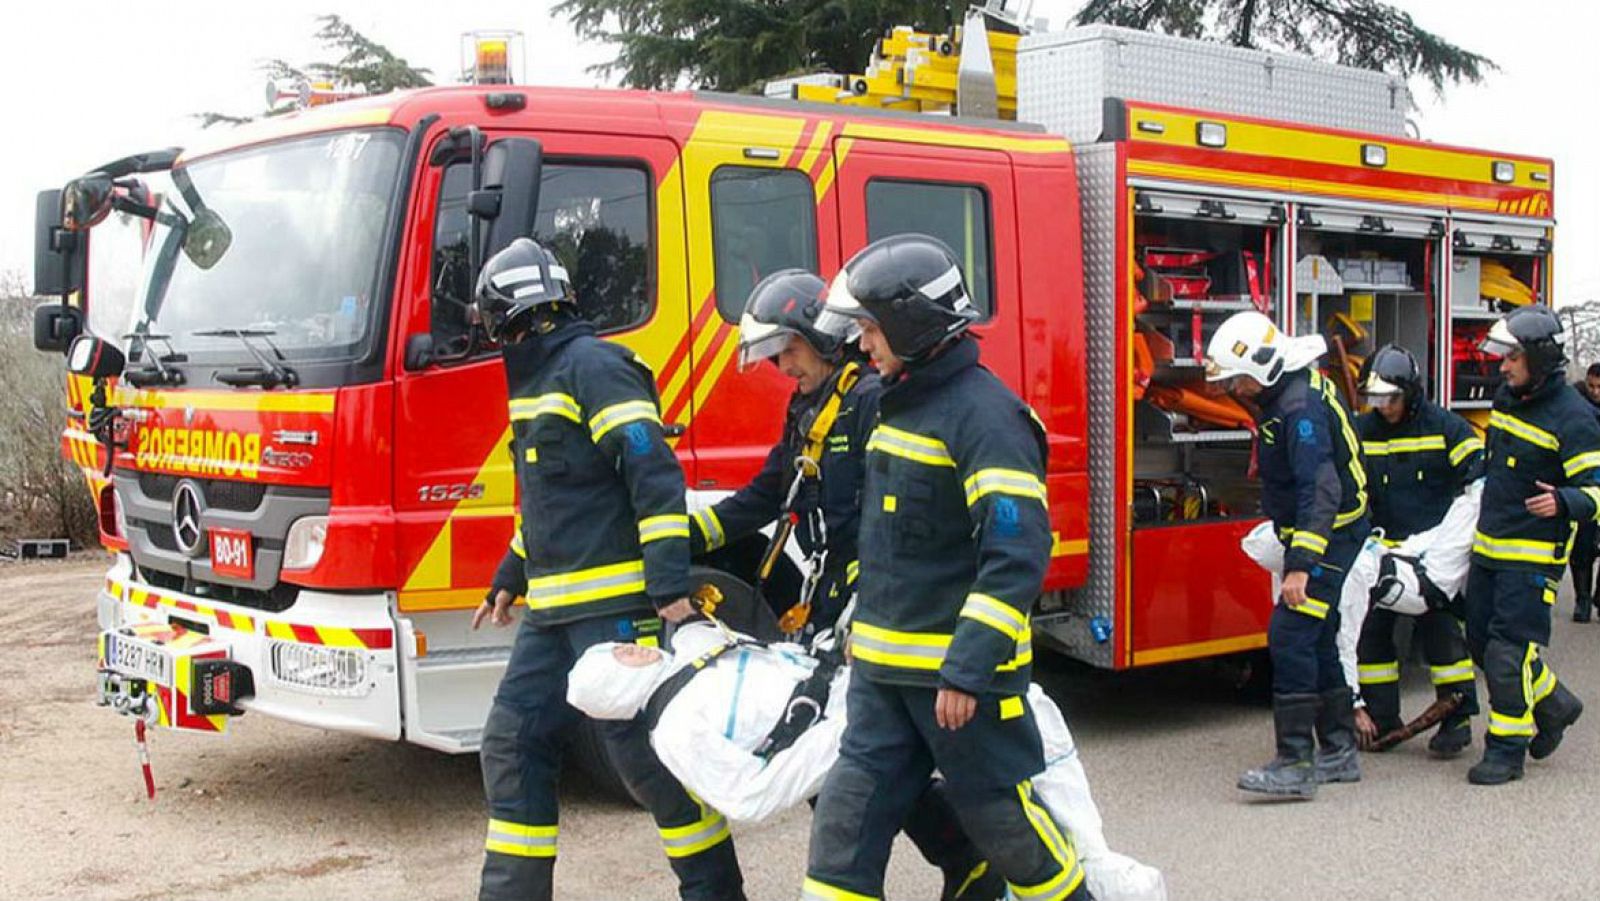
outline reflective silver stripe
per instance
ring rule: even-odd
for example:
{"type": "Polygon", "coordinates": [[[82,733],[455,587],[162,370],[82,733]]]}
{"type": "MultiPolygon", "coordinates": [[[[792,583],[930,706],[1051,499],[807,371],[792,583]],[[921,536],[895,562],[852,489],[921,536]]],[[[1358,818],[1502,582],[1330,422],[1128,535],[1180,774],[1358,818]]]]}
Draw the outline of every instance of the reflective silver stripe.
{"type": "Polygon", "coordinates": [[[923,295],[932,299],[937,299],[943,296],[960,284],[962,280],[962,274],[959,268],[953,267],[918,289],[923,295]]]}
{"type": "Polygon", "coordinates": [[[1432,684],[1437,685],[1450,684],[1474,679],[1474,672],[1472,660],[1468,658],[1449,665],[1439,666],[1430,666],[1430,676],[1432,684]]]}
{"type": "Polygon", "coordinates": [[[496,288],[502,289],[522,281],[533,280],[542,284],[543,278],[543,272],[539,266],[523,266],[502,271],[492,276],[491,281],[496,288]]]}
{"type": "Polygon", "coordinates": [[[581,407],[572,396],[560,393],[550,393],[529,398],[514,398],[509,403],[509,418],[514,421],[531,420],[542,415],[556,415],[578,423],[582,421],[581,407]]]}
{"type": "Polygon", "coordinates": [[[866,448],[869,452],[879,451],[928,465],[954,468],[955,463],[946,446],[941,440],[909,432],[880,424],[870,436],[866,448]]]}
{"type": "Polygon", "coordinates": [[[1544,564],[1566,564],[1566,548],[1554,542],[1516,539],[1496,539],[1477,530],[1474,537],[1473,552],[1492,559],[1512,560],[1544,564]]]}
{"type": "Polygon", "coordinates": [[[644,400],[635,400],[612,405],[601,410],[589,420],[590,428],[593,439],[597,444],[606,434],[618,426],[637,421],[648,421],[660,424],[659,414],[654,403],[644,400]]]}
{"type": "Polygon", "coordinates": [[[1564,473],[1569,478],[1593,468],[1600,466],[1600,451],[1592,451],[1577,455],[1563,462],[1564,473]]]}
{"type": "Polygon", "coordinates": [[[1026,471],[1001,468],[986,468],[979,470],[964,481],[966,500],[969,507],[985,496],[992,493],[1003,493],[1036,500],[1047,504],[1045,484],[1034,474],[1026,471]]]}
{"type": "Polygon", "coordinates": [[[519,525],[514,529],[510,544],[510,549],[518,556],[524,558],[527,556],[523,538],[519,525]]]}
{"type": "Polygon", "coordinates": [[[991,596],[977,593],[968,595],[959,617],[975,620],[992,628],[1016,642],[1029,627],[1026,617],[1014,608],[991,596]]]}
{"type": "Polygon", "coordinates": [[[1527,713],[1516,717],[1504,715],[1491,710],[1489,721],[1489,733],[1493,735],[1512,737],[1530,737],[1534,735],[1535,729],[1531,708],[1527,713]]]}
{"type": "Polygon", "coordinates": [[[645,518],[639,522],[640,543],[645,544],[658,540],[673,538],[689,539],[689,517],[685,514],[668,514],[645,518]]]}
{"type": "Polygon", "coordinates": [[[1484,448],[1483,442],[1475,437],[1465,439],[1459,443],[1450,451],[1449,460],[1452,465],[1458,465],[1474,452],[1481,452],[1484,448]]]}
{"type": "Polygon", "coordinates": [[[1362,685],[1375,684],[1382,684],[1398,682],[1400,678],[1400,669],[1398,661],[1370,664],[1359,664],[1358,669],[1358,680],[1362,685]]]}
{"type": "Polygon", "coordinates": [[[645,592],[644,563],[638,560],[561,574],[543,576],[529,580],[527,592],[528,604],[533,610],[568,605],[645,592]]]}
{"type": "Polygon", "coordinates": [[[681,858],[700,853],[728,839],[730,835],[728,824],[722,815],[701,805],[701,809],[709,814],[698,821],[683,827],[672,827],[659,829],[665,853],[672,858],[681,858]]]}
{"type": "Polygon", "coordinates": [[[557,851],[558,827],[554,825],[540,826],[527,825],[490,818],[485,843],[486,850],[514,856],[531,857],[555,857],[557,851]]]}
{"type": "Polygon", "coordinates": [[[707,550],[714,550],[722,546],[726,539],[725,533],[719,519],[711,507],[692,513],[694,521],[705,540],[707,550]]]}
{"type": "MultiPolygon", "coordinates": [[[[850,648],[854,657],[864,662],[884,666],[923,671],[933,671],[939,669],[953,637],[947,634],[902,632],[856,621],[851,627],[850,648]]],[[[997,672],[1015,671],[1032,662],[1031,629],[1022,631],[1012,658],[996,667],[997,672]]]]}
{"type": "Polygon", "coordinates": [[[1559,441],[1553,434],[1530,424],[1505,412],[1496,410],[1490,413],[1489,428],[1498,428],[1532,444],[1554,451],[1559,451],[1559,441]]]}

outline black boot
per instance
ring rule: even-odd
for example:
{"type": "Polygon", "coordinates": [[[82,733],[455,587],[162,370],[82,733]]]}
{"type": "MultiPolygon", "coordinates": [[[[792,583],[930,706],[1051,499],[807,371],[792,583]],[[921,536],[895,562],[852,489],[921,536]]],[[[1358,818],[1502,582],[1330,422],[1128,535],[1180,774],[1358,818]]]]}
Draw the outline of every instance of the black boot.
{"type": "Polygon", "coordinates": [[[1484,758],[1469,770],[1468,781],[1476,785],[1498,785],[1523,778],[1525,743],[1519,740],[1491,734],[1486,737],[1484,758]]]}
{"type": "Polygon", "coordinates": [[[1558,681],[1553,691],[1534,708],[1534,720],[1538,731],[1528,746],[1529,756],[1536,760],[1546,759],[1555,751],[1561,742],[1566,728],[1577,721],[1583,711],[1583,702],[1558,681]]]}
{"type": "Polygon", "coordinates": [[[1361,774],[1354,724],[1354,708],[1349,688],[1341,687],[1322,692],[1316,731],[1319,747],[1315,755],[1316,778],[1319,783],[1360,782],[1361,774]]]}
{"type": "Polygon", "coordinates": [[[1455,694],[1463,695],[1463,700],[1458,709],[1443,721],[1428,743],[1428,749],[1431,755],[1438,759],[1452,759],[1460,755],[1471,744],[1471,717],[1478,712],[1475,682],[1462,682],[1437,686],[1436,694],[1439,699],[1446,699],[1455,694]]]}
{"type": "Polygon", "coordinates": [[[1241,790],[1282,797],[1309,799],[1314,798],[1318,785],[1314,760],[1315,739],[1314,735],[1321,698],[1318,694],[1303,693],[1274,695],[1273,708],[1277,756],[1263,767],[1247,771],[1239,779],[1237,785],[1241,790]]]}

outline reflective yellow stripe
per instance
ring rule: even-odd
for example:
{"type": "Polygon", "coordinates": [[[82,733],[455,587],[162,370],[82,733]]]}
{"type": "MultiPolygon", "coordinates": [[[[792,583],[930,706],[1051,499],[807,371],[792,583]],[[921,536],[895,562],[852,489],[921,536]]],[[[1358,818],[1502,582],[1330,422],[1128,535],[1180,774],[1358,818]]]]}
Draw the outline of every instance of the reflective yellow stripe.
{"type": "Polygon", "coordinates": [[[879,424],[870,436],[866,448],[868,452],[878,451],[927,465],[954,468],[955,462],[948,452],[946,445],[941,440],[879,424]]]}
{"type": "MultiPolygon", "coordinates": [[[[921,671],[937,671],[941,666],[952,639],[950,634],[904,632],[880,627],[858,621],[851,625],[850,649],[855,658],[864,662],[888,667],[921,671]]],[[[1023,632],[1016,645],[1016,650],[1012,658],[995,669],[1000,672],[1013,671],[1032,662],[1031,630],[1023,632]]]]}
{"type": "Polygon", "coordinates": [[[1506,412],[1496,410],[1491,412],[1488,427],[1492,429],[1497,428],[1534,445],[1554,451],[1559,451],[1559,441],[1553,434],[1530,424],[1506,412]]]}
{"type": "Polygon", "coordinates": [[[1318,619],[1325,619],[1329,612],[1329,604],[1315,599],[1307,598],[1304,603],[1297,607],[1290,608],[1294,612],[1303,614],[1318,619]]]}
{"type": "Polygon", "coordinates": [[[1400,678],[1400,667],[1398,661],[1370,664],[1359,664],[1358,669],[1358,679],[1360,684],[1366,685],[1384,684],[1398,682],[1400,678]]]}
{"type": "Polygon", "coordinates": [[[580,407],[572,396],[561,393],[550,393],[529,398],[515,398],[509,401],[510,417],[511,421],[530,420],[542,415],[553,415],[581,424],[582,419],[580,407]]]}
{"type": "Polygon", "coordinates": [[[832,886],[808,877],[803,882],[801,901],[879,901],[879,897],[860,894],[832,886]]]}
{"type": "Polygon", "coordinates": [[[1047,506],[1046,488],[1043,482],[1033,473],[1019,470],[1000,468],[988,468],[979,470],[965,480],[966,503],[970,507],[983,497],[993,493],[1002,493],[1039,501],[1047,506]]]}
{"type": "Polygon", "coordinates": [[[707,508],[692,513],[692,518],[705,540],[706,550],[714,550],[722,546],[726,540],[726,535],[720,520],[712,508],[707,508]]]}
{"type": "Polygon", "coordinates": [[[526,559],[526,553],[524,541],[520,528],[514,528],[513,534],[510,543],[510,549],[518,556],[526,559]]]}
{"type": "Polygon", "coordinates": [[[1600,451],[1592,451],[1576,455],[1562,462],[1565,475],[1570,478],[1600,465],[1600,451]]]}
{"type": "Polygon", "coordinates": [[[1460,442],[1450,451],[1449,460],[1452,466],[1459,465],[1474,452],[1481,452],[1484,448],[1483,440],[1475,437],[1470,437],[1460,442]]]}
{"type": "Polygon", "coordinates": [[[1531,737],[1534,733],[1534,721],[1531,710],[1520,716],[1513,717],[1490,711],[1488,732],[1492,735],[1507,737],[1531,737]]]}
{"type": "Polygon", "coordinates": [[[654,541],[671,538],[689,539],[689,517],[685,514],[668,514],[644,518],[639,523],[640,544],[647,544],[654,541]]]}
{"type": "Polygon", "coordinates": [[[1334,384],[1331,380],[1325,379],[1315,370],[1310,373],[1312,386],[1320,390],[1328,407],[1334,414],[1339,423],[1341,434],[1345,442],[1349,458],[1347,466],[1356,489],[1356,504],[1352,509],[1336,516],[1333,524],[1336,529],[1352,524],[1364,516],[1368,509],[1367,478],[1360,451],[1361,445],[1347,413],[1338,399],[1334,384]]]}
{"type": "Polygon", "coordinates": [[[722,815],[701,804],[702,819],[684,826],[658,829],[666,853],[669,858],[681,858],[700,853],[730,838],[728,823],[722,815]]]}
{"type": "Polygon", "coordinates": [[[859,560],[852,560],[846,566],[845,572],[847,584],[852,584],[856,582],[859,576],[860,565],[859,560]]]}
{"type": "Polygon", "coordinates": [[[1564,545],[1555,542],[1526,539],[1497,539],[1476,530],[1474,538],[1473,552],[1492,559],[1561,565],[1566,563],[1566,550],[1564,545]]]}
{"type": "Polygon", "coordinates": [[[1025,817],[1060,868],[1057,874],[1044,882],[1030,886],[1007,882],[1018,899],[1029,901],[1060,901],[1071,895],[1083,881],[1084,875],[1073,845],[1060,830],[1048,812],[1033,800],[1031,782],[1023,782],[1017,786],[1018,795],[1025,817]]]}
{"type": "Polygon", "coordinates": [[[1528,698],[1530,709],[1550,695],[1556,687],[1557,679],[1551,668],[1540,660],[1541,672],[1537,679],[1532,680],[1528,694],[1528,698]]]}
{"type": "Polygon", "coordinates": [[[487,850],[507,855],[527,857],[555,857],[557,849],[558,827],[554,825],[526,825],[504,820],[490,819],[485,844],[487,850]]]}
{"type": "Polygon", "coordinates": [[[610,431],[619,426],[638,421],[646,421],[660,424],[659,414],[654,403],[646,400],[637,400],[616,404],[603,409],[588,420],[593,441],[598,444],[610,431]]]}
{"type": "Polygon", "coordinates": [[[1291,542],[1291,547],[1304,549],[1319,554],[1326,553],[1328,546],[1328,539],[1313,532],[1295,531],[1291,542]]]}
{"type": "Polygon", "coordinates": [[[1440,666],[1430,666],[1430,677],[1433,685],[1442,685],[1475,680],[1473,663],[1470,657],[1448,665],[1440,666]]]}
{"type": "Polygon", "coordinates": [[[1597,510],[1594,518],[1600,522],[1600,487],[1595,487],[1591,486],[1579,489],[1579,491],[1595,503],[1597,510]]]}
{"type": "Polygon", "coordinates": [[[1362,441],[1362,451],[1369,456],[1379,456],[1430,451],[1443,451],[1447,448],[1444,434],[1396,439],[1385,441],[1362,441]]]}
{"type": "Polygon", "coordinates": [[[644,565],[642,559],[566,573],[543,576],[529,580],[527,594],[530,609],[545,609],[642,593],[645,591],[644,565]]]}
{"type": "Polygon", "coordinates": [[[991,596],[977,593],[969,594],[960,613],[960,617],[974,620],[994,629],[1013,641],[1018,641],[1029,628],[1027,618],[1014,608],[991,596]]]}

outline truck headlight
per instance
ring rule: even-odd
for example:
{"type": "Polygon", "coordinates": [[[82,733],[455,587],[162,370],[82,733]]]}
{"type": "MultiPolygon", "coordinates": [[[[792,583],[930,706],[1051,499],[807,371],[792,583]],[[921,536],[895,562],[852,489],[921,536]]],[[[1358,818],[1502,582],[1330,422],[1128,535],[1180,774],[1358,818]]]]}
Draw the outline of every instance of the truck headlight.
{"type": "Polygon", "coordinates": [[[303,570],[315,567],[320,560],[324,550],[328,525],[328,518],[324,516],[310,516],[297,519],[289,530],[285,544],[282,568],[303,570]]]}

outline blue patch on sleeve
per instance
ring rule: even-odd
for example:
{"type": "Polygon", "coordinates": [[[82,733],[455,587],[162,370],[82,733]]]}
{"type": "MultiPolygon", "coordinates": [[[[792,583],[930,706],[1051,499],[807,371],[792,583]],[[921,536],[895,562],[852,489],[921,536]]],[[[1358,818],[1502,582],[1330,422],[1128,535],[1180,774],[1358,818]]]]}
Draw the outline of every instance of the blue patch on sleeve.
{"type": "Polygon", "coordinates": [[[1310,419],[1303,419],[1299,421],[1297,428],[1299,437],[1303,440],[1309,441],[1315,437],[1316,431],[1315,425],[1310,419]]]}
{"type": "Polygon", "coordinates": [[[643,422],[634,422],[625,426],[623,432],[629,454],[633,456],[642,456],[648,453],[651,448],[650,432],[643,422]]]}
{"type": "Polygon", "coordinates": [[[992,505],[991,521],[994,533],[997,537],[1008,538],[1015,538],[1021,534],[1020,512],[1015,501],[1008,496],[997,496],[992,505]]]}

